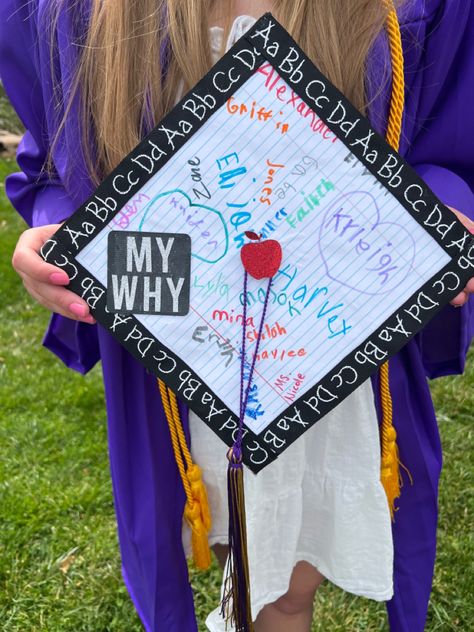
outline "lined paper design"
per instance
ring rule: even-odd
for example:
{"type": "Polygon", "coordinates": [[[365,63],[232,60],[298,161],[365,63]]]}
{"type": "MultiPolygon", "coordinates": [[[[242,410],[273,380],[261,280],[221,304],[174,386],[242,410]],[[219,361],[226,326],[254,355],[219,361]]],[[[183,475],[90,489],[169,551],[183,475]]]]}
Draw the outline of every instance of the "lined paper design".
{"type": "MultiPolygon", "coordinates": [[[[280,77],[263,67],[221,107],[78,255],[77,260],[107,286],[107,238],[110,230],[185,233],[192,237],[191,308],[187,316],[137,316],[140,321],[164,344],[181,357],[237,415],[238,411],[242,314],[243,268],[240,259],[241,235],[248,229],[280,242],[284,258],[274,282],[245,422],[257,434],[358,345],[419,288],[450,261],[448,255],[346,148],[297,97],[280,77]]],[[[255,348],[255,336],[262,311],[266,282],[249,279],[247,359],[255,348]]]]}

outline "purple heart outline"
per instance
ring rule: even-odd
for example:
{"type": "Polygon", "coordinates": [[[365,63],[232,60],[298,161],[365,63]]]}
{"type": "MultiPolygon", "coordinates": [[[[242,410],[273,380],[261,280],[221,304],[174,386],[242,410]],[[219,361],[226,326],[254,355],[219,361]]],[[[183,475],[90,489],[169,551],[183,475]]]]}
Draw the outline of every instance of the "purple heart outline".
{"type": "Polygon", "coordinates": [[[379,206],[374,196],[365,191],[358,190],[342,194],[326,209],[319,231],[319,249],[328,277],[344,286],[366,295],[382,295],[391,291],[404,281],[412,269],[416,254],[416,242],[406,228],[393,222],[381,221],[379,206]],[[403,252],[403,260],[397,253],[403,252]],[[364,215],[359,211],[362,205],[364,215]],[[364,219],[367,214],[370,219],[364,219]]]}

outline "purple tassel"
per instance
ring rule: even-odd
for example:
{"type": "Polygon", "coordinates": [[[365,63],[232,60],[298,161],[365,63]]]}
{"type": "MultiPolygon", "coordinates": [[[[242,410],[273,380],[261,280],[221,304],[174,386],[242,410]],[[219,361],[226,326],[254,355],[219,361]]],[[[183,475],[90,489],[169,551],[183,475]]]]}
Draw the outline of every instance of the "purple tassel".
{"type": "Polygon", "coordinates": [[[231,621],[237,632],[253,632],[253,626],[251,613],[249,567],[248,563],[245,506],[243,472],[243,466],[241,460],[241,454],[234,446],[228,453],[229,463],[227,476],[229,517],[229,557],[224,588],[224,595],[221,606],[221,613],[226,619],[231,621]]]}
{"type": "Polygon", "coordinates": [[[229,554],[224,585],[224,591],[220,614],[234,625],[236,632],[253,632],[253,626],[251,609],[249,566],[248,559],[242,453],[243,426],[249,393],[265,319],[272,280],[270,278],[268,285],[254,353],[252,359],[248,381],[245,389],[244,382],[244,368],[246,356],[247,287],[248,275],[245,271],[244,281],[242,331],[240,398],[240,407],[239,426],[236,439],[234,444],[227,454],[229,462],[227,476],[229,519],[229,554]]]}

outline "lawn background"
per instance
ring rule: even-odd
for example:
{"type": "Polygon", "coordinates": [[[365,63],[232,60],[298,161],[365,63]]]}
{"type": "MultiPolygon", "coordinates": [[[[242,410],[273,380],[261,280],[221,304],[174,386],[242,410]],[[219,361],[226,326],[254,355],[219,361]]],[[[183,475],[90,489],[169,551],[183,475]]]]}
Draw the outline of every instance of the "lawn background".
{"type": "MultiPolygon", "coordinates": [[[[0,625],[2,632],[134,632],[142,629],[121,579],[107,450],[105,411],[100,365],[84,377],[67,369],[40,344],[48,319],[47,313],[29,298],[9,262],[19,233],[26,227],[4,196],[4,176],[18,169],[13,158],[0,160],[0,475],[0,625]]],[[[438,557],[426,631],[467,631],[473,629],[474,607],[473,475],[474,471],[473,423],[474,397],[474,360],[472,353],[465,376],[434,381],[432,388],[442,436],[445,463],[441,481],[438,557]]],[[[384,605],[350,595],[327,583],[317,593],[313,632],[363,632],[388,631],[384,605]]],[[[204,574],[190,569],[200,627],[204,631],[204,615],[218,603],[220,576],[216,566],[204,574]]],[[[0,92],[0,127],[21,131],[0,92]]]]}

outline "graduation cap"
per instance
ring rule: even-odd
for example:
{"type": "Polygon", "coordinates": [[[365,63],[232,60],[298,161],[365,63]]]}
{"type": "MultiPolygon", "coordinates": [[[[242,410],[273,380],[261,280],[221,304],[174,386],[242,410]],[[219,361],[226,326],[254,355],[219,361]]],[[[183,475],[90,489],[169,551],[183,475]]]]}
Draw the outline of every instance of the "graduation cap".
{"type": "Polygon", "coordinates": [[[234,601],[247,599],[246,569],[238,550],[246,547],[241,483],[242,463],[256,473],[270,463],[294,441],[380,368],[464,287],[474,270],[474,240],[469,233],[412,169],[314,65],[277,21],[266,13],[120,164],[42,248],[43,258],[68,272],[71,289],[87,301],[95,318],[161,382],[165,406],[171,410],[175,393],[229,446],[230,546],[238,552],[231,567],[234,601]]]}

